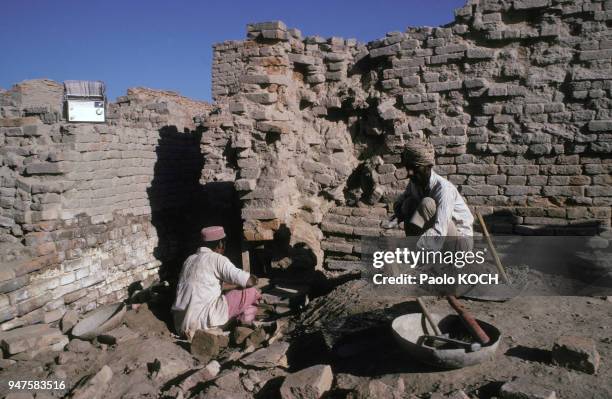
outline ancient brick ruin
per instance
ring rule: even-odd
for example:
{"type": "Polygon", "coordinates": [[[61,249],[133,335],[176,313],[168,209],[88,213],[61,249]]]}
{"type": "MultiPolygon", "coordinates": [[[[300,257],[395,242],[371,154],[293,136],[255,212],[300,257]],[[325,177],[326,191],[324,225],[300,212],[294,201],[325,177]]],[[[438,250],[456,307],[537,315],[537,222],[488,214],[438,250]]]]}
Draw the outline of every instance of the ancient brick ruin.
{"type": "Polygon", "coordinates": [[[210,109],[209,105],[184,99],[173,94],[140,89],[129,90],[128,95],[109,105],[106,124],[67,123],[62,116],[63,85],[50,81],[25,82],[2,94],[2,110],[1,129],[2,157],[0,198],[2,209],[0,220],[2,238],[0,256],[1,327],[4,331],[20,325],[58,320],[68,307],[84,310],[127,297],[127,286],[136,281],[149,281],[158,277],[160,263],[175,258],[182,244],[176,240],[188,241],[186,231],[176,232],[173,227],[198,214],[186,215],[192,198],[201,191],[199,179],[202,162],[199,139],[193,123],[193,115],[210,109]]]}
{"type": "Polygon", "coordinates": [[[85,310],[126,297],[129,284],[158,278],[160,265],[175,270],[196,243],[199,226],[221,222],[230,232],[234,248],[254,249],[274,240],[280,230],[289,228],[291,244],[305,243],[323,269],[326,257],[358,258],[361,235],[402,235],[400,230],[383,230],[380,224],[390,216],[390,205],[408,183],[399,159],[404,141],[413,135],[427,136],[436,147],[437,171],[455,183],[473,210],[483,213],[498,233],[533,233],[533,226],[546,226],[546,234],[594,232],[610,224],[612,149],[612,5],[610,1],[516,0],[471,1],[456,12],[456,21],[442,28],[410,28],[366,44],[340,38],[303,37],[279,21],[248,25],[247,39],[214,45],[213,106],[173,94],[137,88],[108,106],[107,124],[66,123],[62,106],[62,85],[49,81],[24,82],[0,94],[0,326],[3,331],[27,324],[59,320],[67,308],[85,310]]]}
{"type": "MultiPolygon", "coordinates": [[[[610,183],[612,113],[610,104],[612,43],[609,28],[612,4],[598,1],[573,2],[540,0],[472,1],[456,12],[456,22],[440,28],[411,28],[404,32],[390,32],[385,38],[365,44],[340,38],[302,37],[299,31],[278,22],[249,25],[247,41],[231,41],[216,45],[213,72],[213,94],[221,114],[207,121],[205,135],[212,143],[229,138],[233,158],[205,159],[204,173],[238,176],[235,184],[243,200],[244,235],[247,240],[269,240],[280,224],[285,224],[318,254],[359,255],[359,236],[386,234],[379,226],[389,215],[389,205],[407,185],[405,170],[399,165],[403,143],[412,135],[426,135],[436,147],[437,171],[457,185],[470,206],[488,217],[497,232],[531,232],[524,225],[563,225],[567,226],[610,225],[612,194],[610,183]]],[[[547,235],[561,229],[547,228],[547,235]]]]}

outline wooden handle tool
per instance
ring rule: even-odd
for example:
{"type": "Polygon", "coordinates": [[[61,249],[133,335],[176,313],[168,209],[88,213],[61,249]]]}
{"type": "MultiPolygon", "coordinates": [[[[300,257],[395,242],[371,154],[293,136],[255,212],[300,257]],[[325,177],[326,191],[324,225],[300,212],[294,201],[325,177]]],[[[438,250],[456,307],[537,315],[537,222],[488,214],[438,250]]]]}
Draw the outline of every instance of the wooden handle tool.
{"type": "Polygon", "coordinates": [[[485,345],[490,342],[490,338],[486,333],[479,325],[475,318],[461,305],[455,296],[450,295],[445,297],[451,306],[455,310],[470,333],[474,339],[482,345],[485,345]]]}
{"type": "Polygon", "coordinates": [[[422,311],[426,318],[429,322],[436,336],[441,336],[442,334],[432,316],[427,309],[424,303],[421,299],[421,298],[417,297],[416,299],[422,311]]]}
{"type": "Polygon", "coordinates": [[[484,234],[486,240],[495,262],[498,271],[501,275],[505,283],[507,284],[509,283],[509,279],[507,275],[496,250],[494,246],[486,225],[484,220],[481,214],[478,211],[476,214],[484,234]]]}

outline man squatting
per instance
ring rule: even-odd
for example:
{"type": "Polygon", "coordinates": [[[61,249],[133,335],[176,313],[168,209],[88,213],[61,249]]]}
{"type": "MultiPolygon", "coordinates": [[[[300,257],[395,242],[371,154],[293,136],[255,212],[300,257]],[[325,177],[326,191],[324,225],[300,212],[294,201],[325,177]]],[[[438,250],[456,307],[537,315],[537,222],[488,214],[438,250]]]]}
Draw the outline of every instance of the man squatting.
{"type": "Polygon", "coordinates": [[[185,261],[178,282],[176,299],[172,307],[174,322],[177,332],[191,340],[197,330],[223,326],[231,320],[235,319],[244,324],[251,324],[255,318],[257,311],[256,305],[261,297],[260,291],[254,288],[258,281],[256,277],[234,266],[230,260],[224,256],[225,248],[225,233],[222,226],[212,226],[201,229],[201,235],[204,245],[185,261]],[[222,286],[223,282],[240,286],[245,289],[234,289],[222,295],[222,286]]]}
{"type": "Polygon", "coordinates": [[[419,138],[414,138],[408,142],[402,156],[402,160],[410,180],[405,191],[394,204],[394,213],[397,219],[397,223],[404,222],[404,228],[406,236],[420,236],[417,247],[438,250],[470,251],[473,246],[473,226],[474,219],[467,205],[455,186],[449,181],[433,171],[435,160],[433,145],[419,138]]]}

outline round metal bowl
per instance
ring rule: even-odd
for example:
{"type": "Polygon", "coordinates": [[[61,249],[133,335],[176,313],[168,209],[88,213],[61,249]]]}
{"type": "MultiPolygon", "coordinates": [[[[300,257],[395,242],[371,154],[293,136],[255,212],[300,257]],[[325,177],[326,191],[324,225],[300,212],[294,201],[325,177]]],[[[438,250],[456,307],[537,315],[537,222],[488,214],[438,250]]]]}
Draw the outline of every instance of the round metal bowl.
{"type": "Polygon", "coordinates": [[[126,312],[125,304],[121,302],[100,307],[91,312],[75,325],[71,333],[75,337],[84,340],[91,340],[103,333],[112,330],[120,325],[126,312]]]}
{"type": "MultiPolygon", "coordinates": [[[[479,320],[478,323],[491,339],[490,343],[484,346],[478,351],[470,352],[463,348],[437,348],[419,343],[422,335],[435,335],[423,314],[419,313],[402,315],[393,320],[392,329],[395,337],[400,346],[417,360],[435,367],[446,369],[456,369],[475,365],[494,358],[498,346],[501,339],[500,331],[492,325],[479,320]]],[[[437,321],[438,326],[443,334],[465,330],[458,315],[451,314],[443,317],[432,313],[432,318],[437,321]]]]}

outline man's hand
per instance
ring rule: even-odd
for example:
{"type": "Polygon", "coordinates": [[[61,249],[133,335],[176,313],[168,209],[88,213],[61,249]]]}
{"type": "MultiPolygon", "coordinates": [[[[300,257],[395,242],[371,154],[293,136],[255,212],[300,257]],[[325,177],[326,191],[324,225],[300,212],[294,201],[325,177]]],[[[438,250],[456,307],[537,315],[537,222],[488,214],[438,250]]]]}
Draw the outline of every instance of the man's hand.
{"type": "Polygon", "coordinates": [[[256,276],[252,275],[251,275],[247,281],[246,286],[248,288],[256,286],[258,282],[258,278],[256,276]]]}
{"type": "Polygon", "coordinates": [[[418,240],[416,245],[418,249],[437,251],[441,250],[444,243],[445,237],[428,235],[426,230],[426,233],[422,234],[418,240]]]}
{"type": "Polygon", "coordinates": [[[393,216],[390,220],[385,223],[384,222],[382,227],[385,229],[392,229],[397,227],[399,223],[397,217],[395,216],[393,216]]]}
{"type": "MultiPolygon", "coordinates": [[[[254,275],[250,275],[249,279],[248,279],[244,288],[248,288],[256,286],[258,282],[258,278],[254,275]]],[[[237,285],[224,282],[222,284],[222,291],[227,291],[235,289],[240,289],[243,288],[237,285]]]]}

